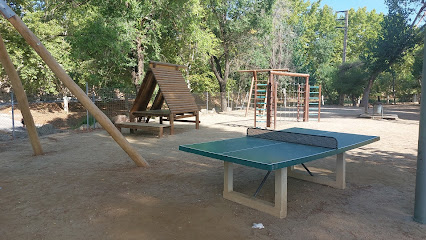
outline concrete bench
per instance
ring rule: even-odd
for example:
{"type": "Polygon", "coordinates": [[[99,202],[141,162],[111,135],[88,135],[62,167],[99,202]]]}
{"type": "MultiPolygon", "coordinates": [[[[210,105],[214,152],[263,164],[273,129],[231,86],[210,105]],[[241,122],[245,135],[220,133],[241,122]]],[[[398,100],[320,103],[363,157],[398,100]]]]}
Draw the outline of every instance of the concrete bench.
{"type": "Polygon", "coordinates": [[[156,123],[152,123],[134,122],[126,122],[122,123],[116,123],[114,124],[120,132],[121,130],[121,128],[128,128],[133,132],[132,130],[137,129],[147,129],[145,128],[152,129],[159,129],[159,137],[162,137],[163,135],[163,129],[166,128],[170,128],[170,125],[160,124],[156,123]]]}

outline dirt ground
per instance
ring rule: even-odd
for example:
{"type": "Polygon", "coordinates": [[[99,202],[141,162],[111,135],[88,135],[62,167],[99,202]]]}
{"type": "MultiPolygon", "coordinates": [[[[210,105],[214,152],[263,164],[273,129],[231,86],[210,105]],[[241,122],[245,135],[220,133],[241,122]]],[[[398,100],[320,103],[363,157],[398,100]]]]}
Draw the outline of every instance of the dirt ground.
{"type": "MultiPolygon", "coordinates": [[[[179,145],[243,136],[247,126],[252,126],[253,122],[243,116],[242,112],[233,112],[226,114],[202,114],[200,130],[195,130],[193,124],[177,123],[175,135],[169,136],[167,130],[163,138],[159,138],[153,133],[123,134],[150,164],[150,168],[138,168],[105,131],[101,130],[84,133],[69,132],[41,137],[42,145],[46,154],[42,156],[32,156],[32,150],[28,140],[0,143],[0,239],[338,239],[426,239],[426,226],[412,221],[413,217],[419,113],[419,105],[384,106],[386,113],[398,114],[399,120],[376,120],[356,118],[361,112],[360,108],[348,108],[328,107],[323,109],[321,122],[280,122],[278,129],[297,127],[380,136],[381,141],[347,152],[346,178],[347,188],[342,190],[290,178],[288,182],[288,214],[286,218],[280,219],[222,198],[223,184],[223,162],[179,151],[179,145]],[[252,229],[253,223],[263,223],[265,229],[252,229]]],[[[235,184],[233,189],[245,193],[253,193],[266,172],[238,165],[234,171],[235,184]]],[[[335,157],[306,164],[315,173],[329,173],[333,171],[335,157]]],[[[274,191],[273,176],[270,176],[258,197],[272,202],[274,191]]]]}

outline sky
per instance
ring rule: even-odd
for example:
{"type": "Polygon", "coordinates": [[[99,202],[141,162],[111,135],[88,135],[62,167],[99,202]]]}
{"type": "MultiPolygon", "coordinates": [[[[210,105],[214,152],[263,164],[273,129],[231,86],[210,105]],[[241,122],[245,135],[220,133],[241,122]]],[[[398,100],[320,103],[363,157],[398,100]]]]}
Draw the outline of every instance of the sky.
{"type": "Polygon", "coordinates": [[[349,10],[350,8],[354,8],[356,10],[363,7],[367,7],[367,11],[371,12],[374,8],[378,12],[383,12],[381,13],[387,14],[388,10],[386,4],[385,6],[384,0],[322,0],[321,2],[321,6],[327,5],[331,7],[336,11],[349,10]]]}

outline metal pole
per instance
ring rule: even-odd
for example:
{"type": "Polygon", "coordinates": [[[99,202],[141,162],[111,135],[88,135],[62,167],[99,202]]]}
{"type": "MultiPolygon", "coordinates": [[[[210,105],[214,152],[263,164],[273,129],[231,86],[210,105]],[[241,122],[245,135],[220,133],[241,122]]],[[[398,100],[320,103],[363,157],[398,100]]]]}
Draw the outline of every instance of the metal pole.
{"type": "MultiPolygon", "coordinates": [[[[426,103],[426,88],[424,88],[426,85],[426,48],[424,51],[423,67],[421,104],[420,119],[419,130],[418,151],[417,162],[416,181],[415,194],[414,217],[414,221],[424,224],[426,224],[426,160],[426,103]]],[[[426,41],[426,31],[425,33],[425,43],[426,41]]]]}
{"type": "Polygon", "coordinates": [[[206,100],[207,98],[206,103],[207,112],[208,114],[209,106],[209,95],[207,91],[206,94],[206,100]]]}
{"type": "MultiPolygon", "coordinates": [[[[344,30],[344,35],[343,48],[342,59],[342,63],[343,65],[346,61],[347,40],[348,30],[348,10],[343,10],[345,11],[337,11],[337,12],[346,14],[344,18],[336,19],[339,20],[343,20],[344,22],[344,27],[337,27],[338,28],[343,28],[344,30]]],[[[345,95],[339,92],[339,105],[341,104],[343,107],[344,103],[345,95]]]]}
{"type": "MultiPolygon", "coordinates": [[[[96,106],[95,99],[95,94],[94,89],[93,87],[92,96],[92,101],[96,106]]],[[[96,127],[96,120],[97,119],[93,118],[93,128],[96,129],[95,125],[96,127]]]]}
{"type": "MultiPolygon", "coordinates": [[[[86,115],[87,117],[86,121],[87,119],[86,124],[87,122],[86,126],[87,124],[87,130],[91,129],[90,128],[89,117],[89,112],[90,111],[86,110],[86,115]]],[[[88,84],[86,81],[86,95],[89,96],[88,93],[88,84]]]]}
{"type": "Polygon", "coordinates": [[[11,102],[12,108],[11,106],[12,114],[12,138],[15,139],[15,131],[14,116],[14,95],[12,91],[11,92],[11,102]]]}
{"type": "Polygon", "coordinates": [[[348,26],[348,12],[346,9],[345,14],[345,23],[344,40],[343,51],[342,62],[345,63],[346,61],[346,56],[347,42],[348,26]]]}

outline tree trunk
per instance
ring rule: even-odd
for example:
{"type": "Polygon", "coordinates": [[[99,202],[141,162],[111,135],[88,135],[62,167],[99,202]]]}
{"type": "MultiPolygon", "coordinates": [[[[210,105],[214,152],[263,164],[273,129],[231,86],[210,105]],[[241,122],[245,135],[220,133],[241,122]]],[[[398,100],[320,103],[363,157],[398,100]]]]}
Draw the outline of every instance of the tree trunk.
{"type": "Polygon", "coordinates": [[[220,85],[220,90],[221,104],[221,108],[222,112],[226,112],[227,111],[227,107],[226,90],[226,85],[222,84],[218,84],[220,85]]]}
{"type": "Polygon", "coordinates": [[[140,84],[144,76],[144,56],[142,42],[142,38],[143,37],[139,36],[137,38],[137,56],[138,60],[136,80],[137,82],[134,84],[140,84]]]}
{"type": "Polygon", "coordinates": [[[337,103],[341,106],[344,106],[344,102],[345,96],[344,94],[339,94],[339,103],[337,103]]]}
{"type": "Polygon", "coordinates": [[[352,102],[352,106],[356,106],[357,104],[357,97],[356,96],[352,94],[351,97],[352,102]]]}
{"type": "Polygon", "coordinates": [[[364,90],[363,97],[360,106],[363,106],[364,108],[364,113],[368,114],[368,106],[369,96],[372,86],[374,82],[374,81],[380,73],[381,72],[375,71],[371,76],[368,81],[368,83],[365,89],[364,90]]]}
{"type": "Polygon", "coordinates": [[[226,54],[225,57],[225,70],[223,74],[222,75],[222,70],[219,59],[215,56],[211,56],[210,58],[210,62],[211,68],[214,73],[219,84],[220,89],[221,101],[221,110],[222,112],[227,111],[226,89],[227,80],[229,75],[230,64],[229,57],[228,58],[226,54]]]}

